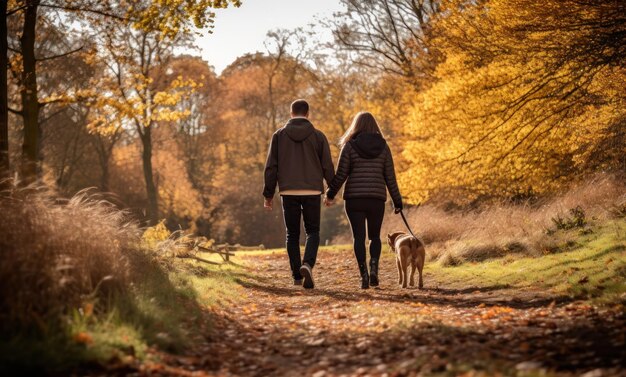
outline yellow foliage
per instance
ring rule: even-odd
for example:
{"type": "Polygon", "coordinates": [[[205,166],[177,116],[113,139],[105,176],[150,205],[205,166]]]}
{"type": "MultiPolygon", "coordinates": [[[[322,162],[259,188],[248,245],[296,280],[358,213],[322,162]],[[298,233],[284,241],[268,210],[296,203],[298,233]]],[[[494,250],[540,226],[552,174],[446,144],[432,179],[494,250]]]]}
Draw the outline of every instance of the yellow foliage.
{"type": "Polygon", "coordinates": [[[507,1],[493,0],[468,6],[465,1],[447,1],[447,14],[434,24],[437,37],[434,41],[445,58],[435,71],[436,79],[429,88],[418,93],[408,93],[413,104],[403,131],[410,136],[404,146],[404,156],[409,163],[408,167],[400,176],[400,184],[411,203],[437,197],[455,199],[460,197],[470,200],[485,196],[508,197],[520,194],[550,192],[561,188],[587,169],[595,159],[594,168],[610,168],[614,160],[598,147],[610,136],[610,128],[621,123],[626,115],[626,97],[617,88],[626,82],[626,70],[622,67],[597,61],[580,61],[581,55],[591,52],[570,53],[582,40],[593,39],[594,28],[570,28],[570,24],[583,20],[592,24],[602,22],[602,5],[587,5],[571,1],[571,8],[556,1],[521,0],[507,1]]]}
{"type": "Polygon", "coordinates": [[[162,242],[168,239],[171,233],[165,225],[165,220],[161,220],[157,225],[147,228],[144,232],[142,236],[142,240],[147,246],[151,248],[155,247],[158,243],[162,242]]]}

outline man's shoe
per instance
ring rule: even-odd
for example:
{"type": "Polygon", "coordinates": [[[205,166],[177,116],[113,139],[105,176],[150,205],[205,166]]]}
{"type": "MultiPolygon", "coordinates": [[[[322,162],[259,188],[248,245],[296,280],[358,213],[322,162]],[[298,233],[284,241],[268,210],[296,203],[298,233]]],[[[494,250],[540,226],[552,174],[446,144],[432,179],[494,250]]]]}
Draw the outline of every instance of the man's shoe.
{"type": "Polygon", "coordinates": [[[303,277],[303,288],[308,289],[313,289],[314,287],[314,282],[311,267],[306,263],[304,263],[301,267],[300,269],[300,273],[303,277]]]}
{"type": "Polygon", "coordinates": [[[367,267],[365,263],[361,263],[360,265],[359,263],[359,268],[362,280],[362,283],[361,288],[364,289],[368,289],[369,287],[369,279],[367,267]]]}
{"type": "Polygon", "coordinates": [[[303,279],[294,279],[294,285],[297,286],[301,286],[303,283],[303,279]]]}
{"type": "Polygon", "coordinates": [[[369,285],[373,287],[375,287],[379,286],[378,273],[378,260],[372,259],[370,259],[370,268],[369,285]]]}

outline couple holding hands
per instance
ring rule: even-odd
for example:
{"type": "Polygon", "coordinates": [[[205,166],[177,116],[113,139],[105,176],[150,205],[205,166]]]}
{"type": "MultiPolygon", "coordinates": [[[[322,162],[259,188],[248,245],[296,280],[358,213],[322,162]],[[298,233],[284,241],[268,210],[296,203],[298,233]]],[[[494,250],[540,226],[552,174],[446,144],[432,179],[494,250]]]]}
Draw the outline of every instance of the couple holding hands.
{"type": "Polygon", "coordinates": [[[291,119],[273,134],[265,167],[264,208],[271,210],[277,184],[281,198],[286,232],[286,245],[294,284],[309,289],[314,288],[313,270],[320,241],[320,210],[325,180],[328,187],[324,200],[326,206],[333,205],[338,191],[346,183],[343,195],[345,210],[350,223],[354,242],[354,252],[358,263],[363,289],[379,285],[378,266],[382,248],[380,233],[384,215],[388,189],[391,196],[396,213],[402,209],[402,200],[396,179],[392,154],[373,115],[368,112],[361,112],[356,115],[351,125],[340,140],[341,151],[338,166],[335,172],[327,137],[309,121],[309,104],[300,98],[291,104],[291,119]],[[306,236],[305,250],[302,260],[299,245],[301,219],[303,219],[306,236]],[[370,241],[369,248],[370,255],[369,272],[366,259],[366,231],[370,241]]]}

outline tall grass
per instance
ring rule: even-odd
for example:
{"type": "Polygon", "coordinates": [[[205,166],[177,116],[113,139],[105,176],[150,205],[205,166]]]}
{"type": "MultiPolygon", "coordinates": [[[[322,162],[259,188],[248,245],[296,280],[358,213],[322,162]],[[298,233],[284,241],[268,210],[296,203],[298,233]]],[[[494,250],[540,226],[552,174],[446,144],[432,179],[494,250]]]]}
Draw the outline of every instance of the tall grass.
{"type": "Polygon", "coordinates": [[[70,200],[61,201],[55,200],[51,192],[44,189],[29,188],[5,191],[0,194],[0,249],[2,253],[0,260],[0,323],[15,330],[16,324],[27,327],[37,323],[41,326],[71,307],[77,307],[86,297],[125,286],[128,276],[128,262],[125,252],[134,246],[139,230],[128,218],[124,212],[117,209],[107,202],[85,191],[79,193],[70,200]]]}
{"type": "Polygon", "coordinates": [[[0,193],[0,297],[0,374],[59,373],[86,362],[106,362],[111,358],[138,358],[153,346],[169,350],[180,350],[190,341],[182,323],[199,315],[196,293],[171,257],[164,261],[164,255],[176,254],[166,247],[175,248],[171,241],[166,245],[149,245],[141,238],[141,231],[127,213],[118,209],[97,194],[84,191],[69,199],[56,199],[54,193],[42,188],[12,189],[0,193]]]}
{"type": "MultiPolygon", "coordinates": [[[[560,219],[566,221],[572,216],[571,209],[580,208],[587,221],[602,221],[620,214],[626,201],[626,186],[622,179],[605,175],[599,175],[552,198],[542,198],[538,202],[514,205],[505,203],[493,204],[478,210],[459,211],[451,212],[434,205],[426,205],[405,211],[407,218],[413,229],[427,243],[427,251],[431,260],[440,260],[445,264],[457,264],[467,260],[474,261],[501,256],[512,253],[540,254],[557,250],[564,241],[556,231],[555,220],[560,219]]],[[[383,226],[383,233],[406,229],[400,217],[388,213],[383,226]]]]}

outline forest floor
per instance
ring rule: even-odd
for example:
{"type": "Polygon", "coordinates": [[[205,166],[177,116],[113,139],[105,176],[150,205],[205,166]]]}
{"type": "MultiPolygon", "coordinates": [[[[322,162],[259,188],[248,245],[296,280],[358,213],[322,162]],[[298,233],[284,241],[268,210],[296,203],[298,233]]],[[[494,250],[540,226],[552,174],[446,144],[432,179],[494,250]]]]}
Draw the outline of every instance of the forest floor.
{"type": "Polygon", "coordinates": [[[282,250],[240,253],[228,267],[194,265],[190,270],[203,314],[186,324],[193,344],[180,354],[151,350],[143,362],[109,367],[108,372],[147,375],[317,376],[364,375],[376,376],[445,375],[481,376],[504,375],[526,376],[547,375],[622,376],[626,374],[626,326],[624,284],[626,273],[626,244],[619,229],[615,238],[590,237],[580,248],[538,258],[516,257],[445,268],[434,263],[425,266],[425,289],[399,289],[393,255],[386,250],[380,267],[381,286],[363,291],[350,247],[321,248],[314,271],[317,288],[309,291],[291,284],[287,255],[282,250]]]}

